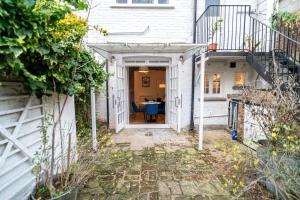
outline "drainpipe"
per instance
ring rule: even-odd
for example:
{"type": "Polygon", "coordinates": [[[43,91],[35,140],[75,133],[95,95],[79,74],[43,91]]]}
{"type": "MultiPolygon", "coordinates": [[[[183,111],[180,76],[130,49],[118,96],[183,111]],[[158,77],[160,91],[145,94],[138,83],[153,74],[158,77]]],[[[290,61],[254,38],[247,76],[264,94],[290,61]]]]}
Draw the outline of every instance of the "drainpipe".
{"type": "MultiPolygon", "coordinates": [[[[190,122],[190,132],[191,130],[194,134],[194,105],[195,87],[195,54],[193,54],[192,59],[192,77],[191,100],[191,105],[190,122]]],[[[196,29],[197,11],[197,0],[194,0],[194,8],[193,25],[193,42],[195,45],[196,41],[196,29]]]]}
{"type": "MultiPolygon", "coordinates": [[[[107,77],[106,82],[106,111],[107,125],[107,129],[109,129],[109,122],[110,124],[109,115],[110,113],[108,112],[110,111],[109,108],[109,81],[107,77]]],[[[106,73],[108,73],[108,59],[106,59],[106,73]]]]}

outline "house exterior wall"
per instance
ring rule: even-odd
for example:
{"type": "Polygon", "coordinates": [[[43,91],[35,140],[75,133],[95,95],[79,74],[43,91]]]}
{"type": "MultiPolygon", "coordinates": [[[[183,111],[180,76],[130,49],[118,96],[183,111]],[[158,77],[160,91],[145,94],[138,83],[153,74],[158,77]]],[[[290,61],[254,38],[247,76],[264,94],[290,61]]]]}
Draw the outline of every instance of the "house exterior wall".
{"type": "MultiPolygon", "coordinates": [[[[118,42],[153,43],[166,42],[173,43],[171,42],[192,43],[193,19],[193,10],[194,2],[193,0],[189,0],[182,2],[182,0],[170,0],[170,4],[168,6],[146,7],[135,7],[124,5],[116,4],[114,0],[95,0],[92,7],[95,7],[90,11],[89,20],[90,30],[87,36],[86,41],[89,43],[101,43],[118,42]],[[109,30],[109,37],[104,37],[97,31],[93,27],[97,25],[109,30]]],[[[237,0],[220,0],[220,5],[251,5],[253,11],[261,11],[260,17],[264,22],[266,18],[265,11],[268,10],[270,4],[265,2],[274,0],[250,0],[246,2],[237,0]]],[[[205,0],[198,0],[198,3],[197,18],[202,14],[206,7],[205,0]]],[[[80,15],[86,17],[86,13],[79,13],[80,15]]]]}
{"type": "MultiPolygon", "coordinates": [[[[221,78],[221,93],[216,95],[211,94],[211,86],[210,89],[210,94],[205,94],[204,99],[205,99],[204,106],[204,125],[208,126],[212,126],[219,125],[226,126],[228,118],[228,106],[230,98],[229,96],[233,94],[239,94],[243,91],[239,90],[234,90],[233,87],[235,86],[234,82],[235,72],[245,72],[246,77],[245,82],[246,84],[250,84],[252,85],[256,78],[257,74],[253,68],[244,60],[225,59],[227,60],[211,60],[206,62],[206,66],[205,73],[207,75],[220,74],[221,78]],[[230,68],[229,63],[233,61],[236,62],[236,68],[230,68]]],[[[200,87],[199,80],[196,80],[197,82],[195,89],[195,121],[196,125],[199,121],[200,105],[199,97],[200,99],[200,87]]],[[[201,67],[197,67],[196,74],[199,72],[200,68],[201,67]]]]}
{"type": "Polygon", "coordinates": [[[182,3],[182,0],[171,0],[170,7],[164,8],[159,7],[155,8],[144,8],[112,7],[116,5],[114,0],[97,0],[92,4],[96,5],[99,4],[96,8],[92,9],[89,18],[89,25],[93,26],[98,25],[108,30],[110,34],[108,37],[104,37],[95,30],[90,30],[87,37],[87,43],[121,42],[150,43],[152,42],[156,43],[163,42],[177,42],[188,43],[192,42],[192,34],[193,26],[192,15],[193,1],[191,0],[182,3]]]}
{"type": "Polygon", "coordinates": [[[254,110],[256,114],[258,109],[259,110],[262,109],[258,106],[257,106],[246,104],[244,107],[244,130],[243,143],[252,148],[255,149],[259,146],[258,143],[259,140],[264,140],[266,139],[266,135],[265,135],[261,125],[258,120],[260,119],[259,117],[255,117],[252,112],[252,110],[254,110]]]}
{"type": "Polygon", "coordinates": [[[295,12],[299,11],[300,9],[300,1],[298,0],[279,0],[279,2],[278,9],[282,11],[295,12]]]}
{"type": "Polygon", "coordinates": [[[105,82],[104,87],[97,91],[96,92],[95,96],[96,100],[95,104],[96,108],[96,118],[101,121],[106,122],[107,120],[107,104],[106,100],[107,100],[105,88],[106,87],[106,83],[105,82]]]}
{"type": "MultiPolygon", "coordinates": [[[[149,7],[117,6],[114,0],[96,0],[92,2],[94,6],[90,13],[89,20],[90,30],[86,38],[86,43],[173,43],[192,43],[193,19],[193,11],[194,1],[190,0],[183,2],[180,0],[170,0],[170,5],[163,7],[149,7]],[[104,37],[91,27],[98,25],[108,30],[110,36],[104,37]]],[[[181,127],[187,127],[190,122],[190,113],[192,69],[192,59],[188,57],[180,68],[182,100],[181,123],[181,127]]],[[[210,118],[213,115],[223,115],[227,114],[228,101],[207,101],[205,104],[206,111],[205,116],[206,116],[205,125],[214,124],[227,124],[227,117],[210,118]]],[[[220,5],[251,5],[253,13],[259,10],[263,12],[261,16],[257,14],[262,21],[266,21],[267,17],[264,12],[267,10],[271,0],[265,3],[260,0],[250,0],[246,2],[238,0],[220,0],[220,5]]],[[[122,63],[124,56],[141,56],[145,55],[166,56],[171,58],[173,63],[178,63],[179,57],[182,53],[149,54],[137,53],[132,52],[132,54],[112,54],[115,58],[114,62],[109,61],[109,73],[114,73],[116,63],[122,63]]],[[[113,101],[113,94],[115,89],[114,76],[109,78],[109,108],[110,128],[115,127],[115,119],[113,101]]],[[[97,102],[96,108],[97,112],[97,118],[101,120],[106,120],[106,101],[105,92],[102,90],[100,94],[96,96],[97,102]]],[[[222,72],[229,82],[224,82],[224,99],[227,94],[234,93],[231,86],[230,80],[232,77],[232,70],[226,70],[222,72]]],[[[205,0],[198,0],[197,18],[201,15],[205,9],[205,0]]],[[[195,123],[198,123],[198,111],[199,95],[195,97],[196,106],[195,109],[195,123]]],[[[254,70],[247,66],[246,69],[249,73],[254,74],[254,70]]],[[[199,85],[197,85],[195,91],[199,92],[199,85]]],[[[211,70],[215,67],[207,67],[211,70]]],[[[86,14],[81,13],[82,17],[86,14]]]]}

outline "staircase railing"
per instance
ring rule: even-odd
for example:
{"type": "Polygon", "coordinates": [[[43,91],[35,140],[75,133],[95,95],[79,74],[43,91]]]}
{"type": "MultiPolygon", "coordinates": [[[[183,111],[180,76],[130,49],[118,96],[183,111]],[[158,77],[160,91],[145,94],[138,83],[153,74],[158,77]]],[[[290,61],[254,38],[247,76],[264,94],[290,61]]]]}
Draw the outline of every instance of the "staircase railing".
{"type": "Polygon", "coordinates": [[[197,43],[207,43],[211,44],[213,43],[217,44],[216,50],[224,50],[228,51],[239,50],[244,50],[244,42],[246,37],[249,33],[249,19],[250,11],[251,7],[247,5],[212,5],[207,7],[203,13],[198,19],[196,23],[197,37],[196,36],[197,43]],[[218,20],[222,20],[222,22],[218,24],[218,20]],[[217,30],[214,29],[215,26],[217,30]]]}
{"type": "Polygon", "coordinates": [[[300,82],[300,43],[251,16],[251,7],[247,5],[213,5],[208,7],[198,19],[196,24],[197,36],[196,34],[197,43],[204,43],[208,44],[207,51],[213,54],[215,52],[243,52],[246,56],[247,60],[265,80],[271,83],[275,73],[286,82],[292,77],[296,77],[297,81],[300,82]],[[274,68],[274,60],[278,68],[274,68]],[[215,44],[213,49],[213,44],[215,44]]]}
{"type": "Polygon", "coordinates": [[[249,51],[249,55],[247,57],[247,61],[251,64],[255,66],[257,70],[261,72],[263,77],[267,80],[271,81],[276,73],[276,78],[280,78],[285,81],[289,81],[291,78],[296,79],[299,83],[300,67],[300,43],[267,25],[253,17],[249,16],[251,22],[250,25],[252,33],[251,34],[252,39],[251,42],[251,46],[254,48],[249,51]],[[275,63],[278,66],[275,69],[275,63]]]}

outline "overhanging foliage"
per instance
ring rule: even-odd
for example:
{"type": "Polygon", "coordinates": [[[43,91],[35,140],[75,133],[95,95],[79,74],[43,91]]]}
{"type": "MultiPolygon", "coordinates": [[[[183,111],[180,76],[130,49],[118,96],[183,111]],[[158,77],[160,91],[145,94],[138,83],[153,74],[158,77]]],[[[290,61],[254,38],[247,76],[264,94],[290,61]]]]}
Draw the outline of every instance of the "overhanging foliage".
{"type": "MultiPolygon", "coordinates": [[[[50,90],[69,95],[77,95],[84,92],[91,86],[98,87],[102,84],[106,77],[103,66],[98,64],[90,53],[81,45],[82,39],[89,29],[86,20],[79,17],[72,13],[72,8],[81,9],[85,9],[89,6],[85,0],[2,0],[0,4],[0,76],[16,76],[20,78],[28,89],[39,96],[46,94],[50,90]]],[[[101,29],[102,33],[106,33],[104,29],[101,29]]]]}

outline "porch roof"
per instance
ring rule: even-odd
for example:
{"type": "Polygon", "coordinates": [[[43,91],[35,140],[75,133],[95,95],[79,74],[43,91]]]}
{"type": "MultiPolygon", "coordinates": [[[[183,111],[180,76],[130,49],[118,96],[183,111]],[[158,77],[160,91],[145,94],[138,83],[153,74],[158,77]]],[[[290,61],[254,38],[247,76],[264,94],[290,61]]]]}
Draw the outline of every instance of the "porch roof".
{"type": "Polygon", "coordinates": [[[183,53],[192,52],[192,54],[199,50],[200,50],[200,48],[205,46],[207,46],[203,44],[183,43],[95,43],[89,43],[88,46],[93,49],[103,51],[109,54],[120,53],[183,53]]]}

